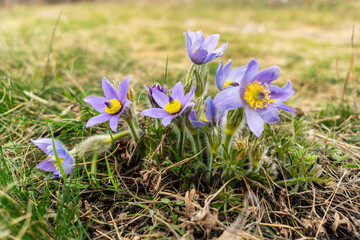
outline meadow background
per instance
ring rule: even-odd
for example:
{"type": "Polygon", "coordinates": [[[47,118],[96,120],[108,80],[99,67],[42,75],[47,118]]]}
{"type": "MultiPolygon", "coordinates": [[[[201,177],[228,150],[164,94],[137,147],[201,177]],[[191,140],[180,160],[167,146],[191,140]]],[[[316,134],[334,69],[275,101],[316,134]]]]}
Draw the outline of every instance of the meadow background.
{"type": "MultiPolygon", "coordinates": [[[[351,161],[353,171],[357,171],[360,156],[358,82],[360,67],[357,63],[360,37],[360,1],[237,1],[233,0],[213,1],[198,0],[168,1],[163,0],[149,1],[96,2],[62,3],[47,5],[17,4],[0,7],[0,133],[1,144],[0,181],[0,239],[37,239],[57,236],[58,239],[95,237],[87,234],[91,226],[83,224],[79,209],[84,208],[80,193],[86,186],[81,180],[65,192],[47,187],[35,166],[42,159],[38,150],[30,143],[30,139],[54,135],[70,147],[96,132],[102,132],[104,128],[86,129],[84,124],[91,115],[80,101],[87,95],[102,95],[101,80],[104,75],[111,80],[122,80],[125,76],[131,75],[131,86],[136,93],[137,107],[141,111],[147,104],[145,86],[157,81],[163,83],[164,73],[167,66],[166,84],[170,87],[178,81],[183,79],[190,63],[186,52],[183,32],[201,30],[207,36],[213,33],[221,33],[220,42],[230,42],[222,59],[225,63],[231,58],[235,67],[245,65],[252,57],[259,61],[261,70],[275,64],[281,67],[281,76],[275,84],[281,86],[290,78],[296,93],[287,104],[303,111],[314,131],[324,138],[331,138],[351,161]],[[340,104],[344,92],[345,100],[340,104]],[[352,70],[347,78],[350,65],[352,70]],[[353,44],[351,40],[354,29],[353,44]]],[[[209,64],[210,74],[209,91],[215,96],[215,74],[218,64],[218,59],[209,64]]],[[[77,173],[80,179],[84,177],[83,173],[77,173]]]]}

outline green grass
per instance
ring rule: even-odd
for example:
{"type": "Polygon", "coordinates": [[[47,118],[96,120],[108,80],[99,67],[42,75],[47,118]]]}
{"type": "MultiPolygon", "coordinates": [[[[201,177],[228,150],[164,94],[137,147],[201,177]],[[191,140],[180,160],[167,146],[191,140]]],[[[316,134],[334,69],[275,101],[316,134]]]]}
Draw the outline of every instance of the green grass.
{"type": "MultiPolygon", "coordinates": [[[[290,78],[297,93],[288,105],[306,110],[306,116],[299,120],[284,114],[282,124],[288,131],[281,131],[280,124],[273,128],[267,127],[262,148],[275,148],[284,175],[288,182],[267,183],[263,175],[256,173],[248,176],[260,183],[250,185],[261,192],[263,185],[280,196],[279,184],[291,200],[299,192],[312,189],[314,182],[325,187],[339,183],[342,169],[353,171],[359,168],[360,150],[359,138],[360,124],[359,116],[353,106],[352,81],[348,85],[344,104],[338,107],[351,57],[350,39],[353,24],[360,20],[360,4],[356,1],[326,3],[321,1],[275,6],[268,6],[262,1],[196,1],[155,1],[151,3],[125,1],[121,3],[30,6],[21,5],[1,10],[0,39],[0,230],[0,239],[91,239],[100,234],[93,229],[108,232],[115,239],[118,234],[131,236],[143,233],[165,238],[158,232],[175,232],[181,236],[187,232],[178,225],[183,214],[184,200],[148,192],[158,180],[150,170],[167,167],[178,157],[171,145],[163,145],[166,157],[156,154],[152,163],[140,164],[140,160],[129,166],[120,159],[128,159],[132,145],[127,145],[127,140],[120,142],[118,151],[110,157],[99,156],[93,159],[78,159],[74,173],[66,180],[44,180],[45,174],[36,170],[36,164],[45,158],[29,140],[52,135],[70,148],[88,136],[108,132],[103,125],[85,129],[85,123],[96,112],[80,102],[87,95],[102,95],[101,84],[102,75],[115,81],[131,75],[131,86],[136,92],[137,106],[139,110],[146,106],[146,92],[143,85],[157,81],[164,82],[165,63],[168,57],[166,86],[172,87],[175,82],[183,79],[190,62],[186,53],[183,33],[189,28],[202,31],[206,34],[221,33],[220,42],[229,41],[229,46],[221,60],[232,59],[234,66],[244,65],[252,58],[257,58],[262,69],[274,65],[279,65],[283,71],[277,84],[283,84],[290,78]],[[48,83],[45,78],[51,36],[59,13],[63,14],[57,27],[48,66],[48,83]],[[142,166],[145,172],[149,171],[149,180],[138,172],[126,174],[137,164],[142,166]],[[125,223],[136,218],[140,220],[132,224],[134,235],[125,223]],[[118,228],[114,227],[109,211],[113,213],[118,228]],[[308,141],[311,136],[318,138],[316,143],[308,141]],[[320,178],[317,174],[320,166],[324,170],[320,178]],[[328,184],[326,180],[329,174],[333,182],[328,184]]],[[[229,224],[244,210],[247,223],[255,222],[257,215],[250,216],[244,209],[237,208],[250,198],[244,191],[243,184],[236,183],[219,194],[211,206],[217,209],[223,224],[229,224]]],[[[202,204],[208,195],[216,192],[222,185],[218,182],[211,186],[200,186],[192,180],[193,161],[184,170],[184,178],[177,189],[167,189],[183,195],[191,189],[204,190],[204,195],[193,197],[202,204]]],[[[216,168],[225,169],[219,181],[224,181],[237,176],[252,163],[229,156],[220,159],[216,168]]],[[[215,74],[218,64],[217,60],[208,65],[210,74],[209,88],[211,95],[215,96],[215,74]]],[[[154,141],[148,147],[155,151],[165,131],[154,128],[150,135],[154,141]]],[[[261,225],[261,230],[266,238],[276,237],[278,227],[261,225]]],[[[273,195],[263,193],[264,199],[274,198],[271,206],[262,206],[262,209],[283,211],[273,195]]],[[[178,181],[174,174],[180,172],[179,166],[163,176],[161,186],[171,180],[178,181]]],[[[259,235],[259,230],[246,225],[243,230],[259,235]]],[[[329,196],[325,193],[316,199],[321,205],[329,196]]],[[[297,236],[308,234],[308,229],[295,230],[297,236]]],[[[289,225],[296,228],[301,224],[291,218],[289,225]]],[[[341,185],[353,198],[356,191],[341,185]]],[[[176,142],[176,136],[170,133],[168,142],[176,142]]],[[[288,221],[272,215],[274,222],[288,221]]],[[[325,225],[330,230],[332,218],[325,225]]],[[[360,70],[355,58],[355,71],[360,70]]],[[[358,206],[358,200],[353,200],[353,207],[358,206]]],[[[359,29],[355,25],[355,39],[359,29]]],[[[354,50],[359,50],[356,40],[354,50]]],[[[351,177],[343,181],[351,183],[351,177]]],[[[222,234],[219,229],[215,236],[222,234]]],[[[358,81],[356,73],[353,80],[358,81]]]]}

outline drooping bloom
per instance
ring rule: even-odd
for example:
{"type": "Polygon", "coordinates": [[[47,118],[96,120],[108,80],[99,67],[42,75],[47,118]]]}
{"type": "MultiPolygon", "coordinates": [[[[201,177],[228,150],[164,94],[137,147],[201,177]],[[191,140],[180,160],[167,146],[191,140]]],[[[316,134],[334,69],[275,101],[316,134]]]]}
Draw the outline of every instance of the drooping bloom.
{"type": "Polygon", "coordinates": [[[140,115],[156,118],[161,118],[163,126],[168,126],[174,118],[180,115],[189,107],[194,106],[194,102],[190,102],[194,96],[195,88],[194,86],[191,91],[184,96],[184,90],[181,82],[178,82],[174,87],[172,91],[172,95],[170,97],[165,94],[157,89],[152,89],[152,96],[156,102],[161,108],[152,108],[142,111],[140,115]]]}
{"type": "Polygon", "coordinates": [[[279,113],[277,109],[281,109],[290,112],[294,114],[294,110],[283,103],[285,101],[291,97],[295,92],[292,88],[290,80],[288,80],[287,84],[282,88],[272,85],[271,82],[277,79],[280,73],[280,68],[276,65],[258,72],[259,66],[257,61],[253,59],[248,64],[244,75],[238,87],[226,88],[217,95],[214,100],[216,107],[221,110],[229,110],[244,107],[246,117],[249,128],[256,136],[260,137],[264,127],[264,122],[269,123],[273,123],[280,120],[279,113]]]}
{"type": "Polygon", "coordinates": [[[222,111],[218,116],[218,109],[215,107],[213,99],[209,96],[206,100],[206,110],[199,121],[197,121],[197,119],[195,111],[193,110],[190,112],[189,117],[190,121],[194,127],[201,127],[205,125],[208,127],[219,125],[224,115],[224,111],[222,111]]]}
{"type": "Polygon", "coordinates": [[[124,111],[131,103],[131,101],[127,99],[127,94],[130,81],[130,77],[129,76],[123,79],[118,88],[118,91],[115,90],[113,86],[109,83],[105,77],[103,77],[102,84],[103,89],[105,97],[90,96],[84,99],[83,101],[88,103],[97,111],[101,113],[101,114],[91,118],[87,121],[86,127],[90,127],[96,124],[104,122],[109,120],[110,124],[110,128],[115,132],[116,132],[120,116],[124,111]]]}
{"type": "Polygon", "coordinates": [[[186,37],[186,46],[188,55],[192,62],[198,65],[201,65],[209,62],[219,57],[223,56],[228,43],[223,43],[219,48],[215,49],[218,43],[220,36],[219,34],[213,34],[209,36],[209,37],[205,39],[201,31],[194,32],[189,29],[187,33],[183,33],[186,37]]]}
{"type": "Polygon", "coordinates": [[[224,90],[226,87],[231,86],[237,86],[241,83],[240,82],[244,75],[246,68],[246,66],[239,67],[234,69],[230,71],[232,63],[232,60],[230,59],[227,64],[226,63],[223,67],[223,63],[220,59],[220,61],[216,74],[216,82],[217,86],[220,91],[224,90]]]}
{"type": "Polygon", "coordinates": [[[160,107],[156,102],[153,97],[152,94],[153,96],[153,89],[157,89],[159,91],[163,93],[165,93],[171,90],[169,89],[165,89],[165,83],[162,87],[160,84],[155,84],[151,87],[147,85],[146,86],[148,89],[148,96],[150,103],[152,107],[156,108],[160,107]]]}
{"type": "Polygon", "coordinates": [[[38,164],[38,168],[45,171],[53,173],[52,178],[61,178],[61,173],[57,163],[55,155],[55,151],[57,155],[66,176],[73,171],[74,165],[74,159],[62,144],[59,140],[54,140],[55,150],[54,149],[52,141],[54,141],[50,138],[39,138],[32,141],[35,145],[39,147],[42,151],[48,155],[48,158],[42,162],[38,164]]]}

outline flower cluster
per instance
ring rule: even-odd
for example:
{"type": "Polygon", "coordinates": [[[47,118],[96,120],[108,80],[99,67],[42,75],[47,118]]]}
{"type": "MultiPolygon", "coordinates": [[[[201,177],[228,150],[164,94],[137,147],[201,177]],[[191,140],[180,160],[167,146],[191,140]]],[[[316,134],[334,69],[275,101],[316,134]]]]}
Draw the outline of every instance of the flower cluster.
{"type": "MultiPolygon", "coordinates": [[[[280,76],[280,68],[275,66],[259,71],[259,63],[253,59],[246,65],[232,69],[232,59],[224,65],[221,59],[216,72],[216,86],[220,92],[213,98],[209,96],[205,101],[202,97],[205,93],[209,71],[203,65],[223,55],[228,43],[223,43],[217,50],[220,34],[214,34],[205,39],[201,31],[194,32],[189,29],[185,34],[187,54],[192,62],[184,87],[182,82],[177,82],[169,94],[170,89],[166,89],[165,85],[156,84],[147,87],[149,101],[152,107],[141,112],[142,116],[161,119],[163,126],[168,127],[174,122],[179,131],[179,156],[183,157],[184,127],[193,129],[190,134],[193,138],[195,153],[199,150],[199,138],[196,134],[203,131],[208,138],[208,144],[210,144],[211,157],[208,163],[209,172],[211,171],[212,161],[223,141],[224,143],[224,151],[228,151],[229,143],[234,133],[225,127],[230,125],[233,130],[241,123],[244,115],[248,126],[255,136],[260,137],[264,128],[264,123],[273,123],[279,121],[279,109],[294,113],[294,110],[283,103],[295,93],[290,81],[282,89],[271,84],[280,76]],[[201,93],[195,97],[196,88],[201,89],[201,93]],[[196,77],[196,81],[188,81],[192,77],[196,77]]],[[[99,114],[89,119],[85,127],[91,127],[97,124],[109,121],[110,129],[116,132],[121,118],[127,123],[134,140],[138,142],[138,131],[134,108],[133,103],[127,98],[130,81],[130,77],[124,78],[117,89],[104,77],[102,81],[102,86],[105,97],[93,96],[86,97],[83,101],[91,105],[99,114]]],[[[52,177],[59,177],[68,175],[73,169],[74,159],[59,141],[50,139],[38,139],[32,142],[42,149],[49,157],[37,166],[43,170],[53,172],[52,177]],[[61,163],[63,170],[59,169],[58,163],[61,163]]],[[[109,136],[96,141],[96,145],[102,141],[109,146],[109,136]]],[[[124,136],[128,134],[120,134],[124,136]]]]}

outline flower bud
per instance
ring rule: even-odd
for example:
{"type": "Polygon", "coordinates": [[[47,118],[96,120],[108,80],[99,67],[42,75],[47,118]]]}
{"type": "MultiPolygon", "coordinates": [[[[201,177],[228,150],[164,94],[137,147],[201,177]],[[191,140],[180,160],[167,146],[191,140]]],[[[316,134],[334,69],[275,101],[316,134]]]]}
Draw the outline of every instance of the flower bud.
{"type": "Polygon", "coordinates": [[[134,102],[135,100],[135,92],[133,88],[129,87],[127,94],[127,97],[130,101],[134,102]]]}
{"type": "Polygon", "coordinates": [[[257,142],[257,141],[251,146],[249,154],[250,166],[250,170],[254,171],[254,172],[258,171],[261,167],[263,163],[264,157],[264,144],[261,142],[257,142]]]}
{"type": "Polygon", "coordinates": [[[104,153],[112,148],[112,143],[113,139],[114,141],[123,137],[127,136],[130,132],[126,131],[115,134],[111,137],[109,134],[92,136],[84,140],[75,146],[69,153],[74,156],[78,156],[80,158],[85,157],[87,160],[87,158],[91,158],[94,154],[96,152],[100,155],[104,153]]]}
{"type": "Polygon", "coordinates": [[[226,132],[227,130],[230,134],[234,134],[238,129],[238,131],[242,131],[245,125],[245,119],[244,110],[243,108],[239,108],[237,109],[236,109],[228,111],[226,125],[226,132]]]}
{"type": "Polygon", "coordinates": [[[243,138],[240,136],[238,136],[234,141],[234,149],[238,151],[239,151],[239,153],[236,157],[236,160],[239,161],[242,159],[249,153],[250,149],[249,143],[248,141],[248,137],[244,138],[243,138]]]}
{"type": "Polygon", "coordinates": [[[70,152],[70,154],[78,156],[80,158],[84,157],[87,159],[93,156],[94,153],[96,152],[100,155],[104,153],[112,148],[112,140],[109,134],[105,134],[107,135],[98,135],[92,136],[84,140],[75,146],[70,152]]]}

